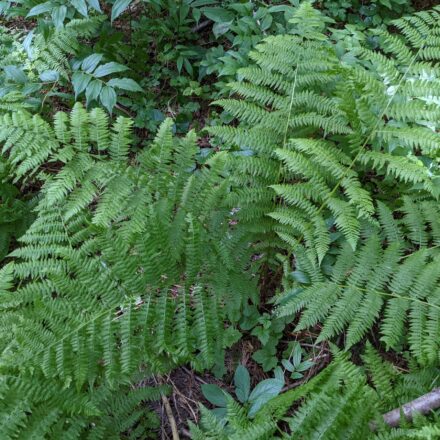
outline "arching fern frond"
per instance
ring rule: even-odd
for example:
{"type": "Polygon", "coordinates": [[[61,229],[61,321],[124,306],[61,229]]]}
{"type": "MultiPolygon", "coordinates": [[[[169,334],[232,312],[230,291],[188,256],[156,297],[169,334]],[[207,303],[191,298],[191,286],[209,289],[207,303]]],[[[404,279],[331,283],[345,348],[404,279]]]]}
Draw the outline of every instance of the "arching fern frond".
{"type": "MultiPolygon", "coordinates": [[[[383,232],[373,232],[367,236],[360,247],[355,252],[347,243],[340,248],[328,279],[301,286],[301,290],[296,295],[278,308],[278,312],[282,317],[303,310],[297,329],[302,329],[314,325],[319,322],[323,324],[319,340],[330,339],[346,330],[346,346],[350,347],[360,341],[383,314],[380,330],[387,347],[396,349],[403,342],[407,343],[414,357],[422,364],[430,364],[438,362],[438,341],[440,302],[438,283],[440,278],[438,249],[435,237],[430,233],[431,227],[425,217],[432,215],[432,210],[439,211],[435,203],[425,202],[417,206],[409,199],[405,199],[404,206],[400,209],[404,216],[399,220],[392,220],[391,212],[382,204],[380,223],[387,225],[383,232]],[[413,246],[412,254],[403,255],[403,251],[413,246]]],[[[435,231],[438,227],[438,220],[431,229],[435,231]]],[[[284,295],[289,298],[289,291],[284,295]]],[[[313,270],[317,269],[309,266],[313,270]]]]}

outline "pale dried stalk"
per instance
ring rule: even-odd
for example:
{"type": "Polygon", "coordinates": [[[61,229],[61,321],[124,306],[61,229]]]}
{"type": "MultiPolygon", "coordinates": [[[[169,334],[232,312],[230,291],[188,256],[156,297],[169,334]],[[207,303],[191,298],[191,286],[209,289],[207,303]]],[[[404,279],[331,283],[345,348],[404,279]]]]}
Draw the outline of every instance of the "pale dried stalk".
{"type": "MultiPolygon", "coordinates": [[[[440,407],[440,388],[437,388],[432,391],[412,401],[405,404],[401,407],[392,410],[383,415],[383,419],[386,424],[391,427],[396,427],[400,425],[402,413],[407,420],[411,420],[416,412],[417,413],[424,415],[440,407]]],[[[376,422],[370,422],[370,429],[375,431],[378,427],[376,422]]]]}

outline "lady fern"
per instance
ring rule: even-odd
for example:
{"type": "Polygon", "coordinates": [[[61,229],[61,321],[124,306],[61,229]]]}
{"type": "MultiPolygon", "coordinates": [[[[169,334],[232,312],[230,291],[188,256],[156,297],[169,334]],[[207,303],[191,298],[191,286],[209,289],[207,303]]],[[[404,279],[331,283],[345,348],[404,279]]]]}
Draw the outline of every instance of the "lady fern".
{"type": "MultiPolygon", "coordinates": [[[[241,245],[246,238],[227,233],[229,211],[221,206],[227,185],[223,177],[226,161],[223,153],[213,157],[196,174],[192,173],[196,149],[194,132],[182,140],[172,137],[170,120],[164,123],[153,144],[134,159],[129,156],[131,138],[130,121],[119,117],[111,129],[102,110],[87,112],[78,103],[69,116],[58,113],[53,126],[25,113],[4,119],[3,132],[11,163],[16,166],[17,178],[22,176],[27,158],[22,155],[20,140],[29,134],[14,121],[26,121],[34,131],[34,146],[46,144],[45,154],[25,166],[42,180],[41,196],[36,210],[37,218],[20,240],[21,244],[11,255],[15,261],[5,267],[2,328],[3,342],[2,371],[6,376],[15,375],[19,364],[21,369],[20,380],[26,381],[37,375],[41,383],[48,381],[54,389],[58,385],[73,397],[66,398],[65,410],[53,411],[49,425],[63,423],[63,411],[80,416],[83,406],[74,402],[86,402],[96,386],[115,390],[130,381],[142,364],[149,374],[163,372],[180,362],[191,362],[195,368],[207,368],[221,362],[223,350],[228,343],[224,337],[224,322],[228,316],[234,320],[233,310],[224,306],[234,289],[230,281],[237,280],[241,285],[237,292],[244,292],[243,281],[252,290],[256,285],[251,276],[244,277],[251,252],[241,245]],[[44,168],[44,162],[61,164],[56,174],[44,168]],[[15,321],[13,331],[9,324],[15,321]]],[[[16,428],[11,426],[9,436],[20,435],[26,409],[22,408],[16,428]]],[[[100,424],[90,432],[98,438],[105,438],[105,424],[100,424]]],[[[235,306],[240,308],[248,297],[235,298],[235,306]]],[[[84,424],[76,433],[88,428],[84,424]]]]}
{"type": "MultiPolygon", "coordinates": [[[[348,243],[344,244],[337,253],[330,277],[309,274],[317,281],[309,285],[303,285],[292,299],[283,300],[284,296],[289,297],[289,291],[280,297],[280,306],[277,311],[281,316],[303,310],[297,329],[302,329],[322,321],[323,325],[319,339],[324,340],[346,331],[346,346],[350,347],[361,340],[383,313],[381,329],[382,339],[387,346],[397,349],[403,341],[408,343],[414,357],[423,364],[438,364],[438,341],[440,302],[438,283],[440,275],[439,268],[437,243],[428,231],[429,223],[423,217],[425,213],[417,206],[413,205],[411,200],[407,200],[402,209],[403,217],[397,221],[392,219],[392,214],[385,205],[381,206],[380,224],[384,225],[384,233],[380,229],[367,234],[362,244],[354,251],[348,243]],[[413,215],[419,215],[419,234],[416,234],[407,226],[413,215]],[[405,249],[409,250],[413,247],[412,252],[404,254],[405,249]],[[426,239],[420,240],[426,233],[426,239]]],[[[428,210],[437,209],[436,204],[422,201],[421,206],[428,210]]],[[[320,271],[319,267],[308,265],[313,271],[320,271]]]]}
{"type": "MultiPolygon", "coordinates": [[[[421,78],[422,69],[427,68],[422,49],[414,43],[420,40],[414,36],[407,42],[383,31],[379,32],[389,57],[367,48],[360,48],[359,64],[349,65],[340,62],[335,49],[320,31],[324,26],[313,26],[307,31],[296,29],[295,34],[266,38],[251,56],[256,66],[240,70],[240,81],[231,84],[231,91],[243,98],[216,102],[240,122],[239,127],[213,127],[208,130],[239,150],[251,150],[250,156],[234,160],[237,171],[236,197],[231,197],[231,204],[240,205],[240,214],[244,219],[262,222],[261,216],[268,214],[280,224],[270,226],[289,245],[305,239],[308,247],[314,249],[318,261],[322,261],[331,243],[329,223],[342,233],[355,250],[364,220],[374,224],[373,188],[367,189],[363,183],[366,173],[376,173],[383,180],[396,183],[402,191],[421,191],[434,198],[438,197],[438,172],[434,162],[440,138],[419,116],[431,116],[436,107],[426,98],[435,94],[435,82],[421,78]]],[[[417,15],[411,20],[400,20],[395,23],[405,35],[425,31],[428,41],[435,41],[437,10],[417,15]]],[[[314,23],[325,20],[305,2],[292,20],[299,23],[303,14],[314,23]]],[[[435,65],[430,65],[428,70],[434,75],[435,65]]]]}
{"type": "MultiPolygon", "coordinates": [[[[216,102],[235,118],[235,124],[208,128],[222,143],[222,150],[200,164],[196,135],[192,131],[183,137],[174,137],[172,120],[165,119],[153,141],[139,152],[133,148],[132,121],[120,116],[113,121],[99,108],[88,111],[77,103],[70,113],[58,112],[51,121],[5,104],[0,123],[1,148],[16,183],[38,182],[40,188],[34,220],[0,272],[1,389],[0,432],[1,438],[117,438],[128,433],[133,438],[148,438],[155,419],[150,412],[144,424],[140,403],[167,392],[166,387],[136,387],[139,377],[163,374],[184,362],[196,369],[223,368],[225,348],[235,341],[243,310],[259,304],[258,285],[262,264],[283,277],[273,299],[276,317],[288,317],[299,330],[317,326],[320,342],[337,338],[346,349],[362,343],[374,327],[382,338],[374,343],[397,352],[407,350],[408,375],[399,373],[367,343],[361,361],[351,362],[346,353],[333,348],[331,365],[307,383],[272,399],[251,419],[243,406],[228,400],[226,420],[220,421],[202,406],[200,426],[191,425],[193,438],[267,439],[280,433],[286,438],[398,438],[404,435],[436,435],[435,417],[413,423],[421,429],[387,430],[380,415],[438,384],[440,320],[439,222],[438,109],[439,9],[394,21],[396,32],[372,31],[377,46],[359,45],[347,63],[326,33],[328,20],[306,2],[295,10],[291,34],[268,37],[250,55],[253,64],[240,70],[237,80],[230,85],[231,98],[216,102]]],[[[90,35],[93,20],[69,23],[45,41],[40,34],[34,45],[34,64],[69,77],[67,58],[78,50],[76,35],[90,35]]]]}

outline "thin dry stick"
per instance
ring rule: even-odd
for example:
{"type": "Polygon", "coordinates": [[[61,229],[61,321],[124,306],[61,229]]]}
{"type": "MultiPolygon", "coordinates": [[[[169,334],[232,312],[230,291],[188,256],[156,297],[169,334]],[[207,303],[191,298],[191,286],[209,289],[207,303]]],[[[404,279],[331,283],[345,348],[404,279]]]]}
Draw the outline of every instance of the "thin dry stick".
{"type": "Polygon", "coordinates": [[[191,372],[188,368],[184,367],[181,368],[189,375],[193,376],[195,379],[196,380],[203,384],[207,384],[207,382],[198,376],[191,372]]]}
{"type": "Polygon", "coordinates": [[[185,428],[182,428],[181,431],[183,435],[189,438],[192,438],[192,436],[190,432],[185,428]]]}
{"type": "MultiPolygon", "coordinates": [[[[416,412],[417,413],[424,415],[440,407],[440,388],[437,388],[432,391],[412,401],[405,404],[401,407],[392,410],[383,415],[383,419],[386,424],[391,427],[396,427],[400,425],[402,413],[407,420],[411,420],[416,412]]],[[[372,421],[369,426],[372,431],[377,430],[378,426],[376,422],[372,421]]]]}
{"type": "Polygon", "coordinates": [[[162,401],[165,408],[166,413],[171,427],[173,440],[180,440],[176,422],[168,399],[165,395],[162,394],[162,401]]]}

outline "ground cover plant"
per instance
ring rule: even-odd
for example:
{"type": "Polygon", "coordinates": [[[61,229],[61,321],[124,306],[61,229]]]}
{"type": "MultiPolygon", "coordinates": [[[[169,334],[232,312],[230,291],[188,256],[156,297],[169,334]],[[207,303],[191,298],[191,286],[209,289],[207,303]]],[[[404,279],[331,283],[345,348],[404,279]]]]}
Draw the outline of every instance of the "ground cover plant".
{"type": "Polygon", "coordinates": [[[0,59],[0,439],[17,439],[365,439],[440,439],[440,168],[440,8],[428,3],[381,1],[362,5],[339,2],[242,2],[207,0],[157,1],[33,1],[1,2],[0,59]]]}

